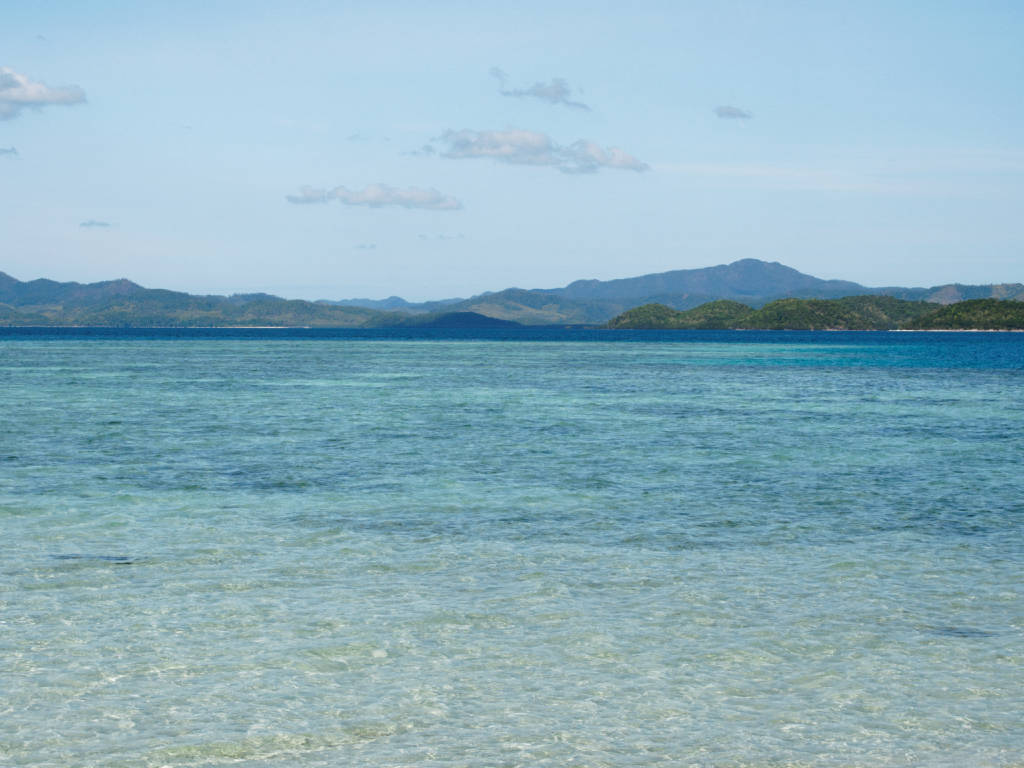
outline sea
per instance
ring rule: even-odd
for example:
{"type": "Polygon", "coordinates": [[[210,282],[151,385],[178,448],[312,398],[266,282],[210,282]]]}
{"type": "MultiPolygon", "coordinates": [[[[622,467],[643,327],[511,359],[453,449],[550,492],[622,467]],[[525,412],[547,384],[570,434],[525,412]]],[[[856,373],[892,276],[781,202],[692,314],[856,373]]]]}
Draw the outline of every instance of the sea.
{"type": "Polygon", "coordinates": [[[355,331],[291,330],[0,329],[0,341],[0,766],[54,767],[379,767],[688,766],[694,768],[1021,767],[1024,759],[1024,333],[605,331],[573,328],[355,331]]]}

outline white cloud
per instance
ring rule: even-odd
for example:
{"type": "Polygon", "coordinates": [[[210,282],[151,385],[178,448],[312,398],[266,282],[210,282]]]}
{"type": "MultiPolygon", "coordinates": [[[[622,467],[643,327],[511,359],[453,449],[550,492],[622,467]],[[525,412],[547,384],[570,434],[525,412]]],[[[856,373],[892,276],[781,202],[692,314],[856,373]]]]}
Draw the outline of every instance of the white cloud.
{"type": "Polygon", "coordinates": [[[305,186],[300,189],[299,194],[286,196],[287,201],[296,204],[326,203],[335,199],[345,205],[374,207],[397,207],[436,210],[455,210],[463,208],[461,202],[451,196],[445,195],[433,188],[408,187],[403,189],[381,184],[372,184],[361,190],[351,190],[342,186],[327,190],[305,186]]]}
{"type": "Polygon", "coordinates": [[[328,193],[326,190],[303,186],[297,195],[287,195],[286,198],[288,202],[295,204],[302,204],[325,203],[328,201],[328,193]]]}
{"type": "Polygon", "coordinates": [[[564,78],[553,78],[549,83],[537,82],[528,88],[510,89],[506,88],[507,74],[497,67],[492,67],[489,73],[499,81],[499,93],[504,96],[522,98],[535,98],[556,105],[560,104],[575,109],[590,111],[590,107],[584,103],[570,99],[572,90],[564,78]]]}
{"type": "Polygon", "coordinates": [[[720,118],[725,119],[749,119],[753,118],[753,113],[733,106],[722,105],[724,106],[719,106],[714,109],[715,114],[720,118]]]}
{"type": "Polygon", "coordinates": [[[87,228],[106,228],[112,226],[109,222],[98,220],[89,219],[91,220],[84,221],[79,224],[80,227],[87,228]]]}
{"type": "Polygon", "coordinates": [[[453,197],[444,195],[434,188],[422,188],[412,187],[401,189],[381,184],[370,185],[359,191],[349,190],[343,187],[336,187],[331,194],[342,203],[348,205],[365,205],[371,207],[398,206],[408,208],[421,208],[439,210],[450,210],[462,208],[461,203],[453,197]]]}
{"type": "Polygon", "coordinates": [[[564,150],[564,155],[570,160],[560,168],[565,172],[576,173],[594,172],[602,168],[615,168],[640,172],[648,170],[649,166],[633,156],[616,147],[605,149],[593,142],[582,140],[578,140],[564,150]]]}
{"type": "Polygon", "coordinates": [[[86,102],[84,90],[76,86],[52,88],[42,83],[35,82],[7,67],[0,67],[0,120],[11,119],[19,115],[21,111],[28,108],[35,109],[53,105],[69,105],[86,102]]]}
{"type": "Polygon", "coordinates": [[[488,130],[482,131],[464,130],[456,131],[448,130],[437,140],[447,144],[447,150],[442,153],[444,157],[456,159],[487,157],[514,164],[543,165],[559,165],[559,160],[556,154],[556,147],[548,136],[542,133],[524,130],[488,130]]]}
{"type": "Polygon", "coordinates": [[[488,158],[512,164],[551,166],[566,173],[592,173],[604,168],[630,170],[640,172],[648,170],[649,166],[635,157],[616,147],[604,148],[589,140],[579,140],[567,146],[560,145],[552,141],[546,134],[525,130],[487,130],[483,131],[462,130],[447,132],[436,140],[448,145],[442,156],[453,159],[476,158],[488,158]]]}

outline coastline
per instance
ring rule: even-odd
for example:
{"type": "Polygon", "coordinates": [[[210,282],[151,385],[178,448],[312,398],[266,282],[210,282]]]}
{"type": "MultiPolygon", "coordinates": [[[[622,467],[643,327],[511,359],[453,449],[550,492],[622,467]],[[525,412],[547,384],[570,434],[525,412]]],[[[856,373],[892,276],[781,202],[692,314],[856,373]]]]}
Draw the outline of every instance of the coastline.
{"type": "MultiPolygon", "coordinates": [[[[942,328],[928,329],[890,328],[886,329],[854,328],[661,328],[654,327],[640,328],[610,328],[598,325],[575,325],[555,324],[521,324],[505,327],[504,330],[521,331],[541,331],[545,330],[572,331],[593,331],[614,333],[627,332],[746,333],[1023,333],[1024,329],[1014,328],[942,328]]],[[[90,325],[0,325],[0,332],[22,330],[33,331],[93,330],[135,332],[156,331],[183,331],[277,330],[285,331],[291,330],[377,332],[397,331],[406,332],[421,328],[413,325],[367,326],[298,325],[233,325],[177,326],[155,325],[150,326],[90,325]]],[[[442,326],[433,327],[423,326],[423,330],[463,330],[467,331],[490,330],[489,326],[450,327],[442,326]]]]}

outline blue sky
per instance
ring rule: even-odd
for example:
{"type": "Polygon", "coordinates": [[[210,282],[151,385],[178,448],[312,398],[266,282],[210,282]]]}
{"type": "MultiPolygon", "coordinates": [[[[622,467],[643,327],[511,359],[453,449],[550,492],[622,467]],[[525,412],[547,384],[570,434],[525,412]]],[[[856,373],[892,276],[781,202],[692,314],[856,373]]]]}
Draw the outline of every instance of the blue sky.
{"type": "Polygon", "coordinates": [[[96,280],[126,277],[148,286],[208,293],[264,291],[297,298],[383,297],[442,298],[510,287],[555,287],[579,278],[613,278],[755,258],[777,261],[821,277],[852,279],[871,286],[1024,281],[1024,2],[667,2],[611,3],[359,2],[8,2],[0,12],[0,269],[20,279],[96,280]]]}

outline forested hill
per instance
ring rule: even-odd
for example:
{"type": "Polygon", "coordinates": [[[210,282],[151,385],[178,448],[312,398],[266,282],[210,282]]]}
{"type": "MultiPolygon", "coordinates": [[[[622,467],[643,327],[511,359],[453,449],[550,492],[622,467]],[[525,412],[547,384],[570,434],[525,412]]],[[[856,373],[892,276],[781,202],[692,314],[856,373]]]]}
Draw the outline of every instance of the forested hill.
{"type": "Polygon", "coordinates": [[[881,330],[904,329],[933,330],[1024,330],[1024,302],[1012,300],[976,299],[945,306],[921,301],[908,301],[886,296],[853,296],[836,299],[784,299],[768,303],[759,309],[731,301],[710,302],[690,310],[679,311],[660,304],[649,304],[634,308],[612,319],[607,326],[613,329],[748,329],[771,330],[881,330]]]}
{"type": "Polygon", "coordinates": [[[41,280],[22,282],[0,272],[0,323],[6,325],[77,326],[186,327],[221,326],[310,326],[355,327],[387,322],[391,314],[363,308],[326,306],[306,301],[288,300],[266,294],[249,294],[229,296],[202,296],[160,289],[147,289],[125,279],[87,284],[41,280]]]}

